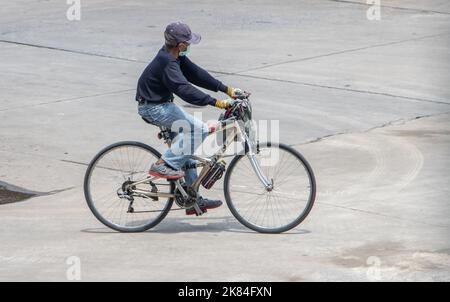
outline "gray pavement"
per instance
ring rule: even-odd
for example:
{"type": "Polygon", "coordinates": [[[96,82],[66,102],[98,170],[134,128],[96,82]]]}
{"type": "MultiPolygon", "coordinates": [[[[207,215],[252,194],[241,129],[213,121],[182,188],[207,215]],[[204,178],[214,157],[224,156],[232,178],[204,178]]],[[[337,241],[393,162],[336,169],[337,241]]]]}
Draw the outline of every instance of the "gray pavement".
{"type": "MultiPolygon", "coordinates": [[[[19,188],[36,196],[20,202],[0,204],[0,280],[67,281],[68,259],[73,255],[81,260],[81,279],[85,281],[121,280],[184,281],[379,281],[450,281],[450,212],[448,183],[450,179],[450,87],[450,4],[446,1],[381,1],[381,20],[368,21],[366,1],[227,1],[222,3],[174,1],[82,1],[80,22],[66,19],[67,2],[55,1],[10,1],[0,7],[0,187],[19,188]],[[256,119],[280,119],[281,140],[292,145],[310,160],[318,182],[317,201],[309,217],[300,226],[285,234],[269,236],[255,233],[240,225],[225,206],[202,217],[188,217],[177,211],[171,212],[161,224],[148,232],[136,234],[120,234],[106,228],[93,217],[85,203],[82,185],[86,165],[100,148],[120,140],[141,140],[163,150],[164,146],[155,139],[156,129],[143,123],[137,114],[134,99],[137,77],[162,44],[162,30],[167,23],[181,18],[203,35],[202,43],[192,48],[191,58],[228,84],[251,90],[256,119]]],[[[219,111],[214,108],[203,108],[204,120],[217,118],[219,111]]],[[[220,185],[204,195],[223,198],[220,185]]],[[[186,111],[199,111],[186,105],[186,111]]]]}

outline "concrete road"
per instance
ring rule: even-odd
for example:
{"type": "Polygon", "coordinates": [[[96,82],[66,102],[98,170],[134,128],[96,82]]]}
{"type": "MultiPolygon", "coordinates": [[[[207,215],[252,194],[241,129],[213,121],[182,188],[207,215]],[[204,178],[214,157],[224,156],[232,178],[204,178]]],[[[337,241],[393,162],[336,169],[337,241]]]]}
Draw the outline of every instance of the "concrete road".
{"type": "MultiPolygon", "coordinates": [[[[81,20],[69,21],[66,15],[69,5],[64,1],[14,1],[2,4],[0,11],[0,240],[0,280],[63,281],[70,279],[74,259],[80,259],[81,281],[139,280],[162,281],[450,281],[450,207],[449,203],[450,161],[450,4],[446,1],[381,0],[380,20],[368,20],[366,1],[246,1],[232,0],[215,4],[205,1],[129,1],[103,0],[81,1],[81,20]],[[310,216],[296,229],[281,235],[259,235],[240,225],[225,206],[197,219],[175,210],[158,226],[147,232],[135,234],[117,233],[101,225],[87,209],[82,190],[82,182],[87,163],[102,147],[120,140],[144,141],[163,151],[163,145],[155,139],[156,129],[143,123],[137,114],[134,99],[137,78],[162,43],[162,32],[167,22],[183,19],[204,38],[200,44],[192,48],[191,58],[226,83],[252,91],[256,119],[280,120],[281,141],[288,143],[304,154],[314,168],[318,184],[318,197],[310,216]]],[[[203,108],[203,119],[217,118],[219,111],[213,108],[203,108]]],[[[223,198],[219,186],[203,195],[223,198]]],[[[186,105],[185,110],[192,112],[199,110],[186,105]]]]}

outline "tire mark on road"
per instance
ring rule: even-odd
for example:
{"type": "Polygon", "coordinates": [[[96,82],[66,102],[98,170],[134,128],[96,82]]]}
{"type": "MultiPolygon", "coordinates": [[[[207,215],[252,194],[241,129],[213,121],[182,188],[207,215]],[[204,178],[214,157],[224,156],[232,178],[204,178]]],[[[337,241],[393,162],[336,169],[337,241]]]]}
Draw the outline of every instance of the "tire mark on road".
{"type": "Polygon", "coordinates": [[[411,118],[403,119],[405,118],[398,119],[381,124],[361,131],[345,131],[326,135],[319,137],[314,138],[305,142],[291,144],[288,145],[292,147],[297,147],[308,144],[316,143],[328,138],[349,134],[362,133],[368,133],[374,130],[383,128],[391,126],[402,125],[415,120],[432,117],[443,115],[450,114],[450,111],[446,111],[441,113],[416,116],[411,118]]]}
{"type": "Polygon", "coordinates": [[[448,228],[449,226],[450,225],[436,224],[432,224],[425,222],[416,220],[408,219],[401,217],[390,215],[385,214],[367,210],[359,209],[354,207],[338,205],[330,203],[319,201],[314,202],[317,204],[321,204],[330,207],[337,208],[359,212],[371,215],[374,215],[383,217],[390,218],[402,221],[407,221],[412,223],[419,224],[436,227],[444,228],[448,228]]]}

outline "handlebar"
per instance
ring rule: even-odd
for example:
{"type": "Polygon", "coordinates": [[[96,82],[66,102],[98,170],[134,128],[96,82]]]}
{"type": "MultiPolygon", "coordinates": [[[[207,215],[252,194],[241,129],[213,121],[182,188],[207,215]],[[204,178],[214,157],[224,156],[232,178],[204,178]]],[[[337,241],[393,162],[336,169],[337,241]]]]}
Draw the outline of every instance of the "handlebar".
{"type": "Polygon", "coordinates": [[[250,92],[244,91],[240,94],[236,95],[235,99],[244,100],[244,99],[248,99],[251,94],[250,92]]]}
{"type": "Polygon", "coordinates": [[[250,93],[244,91],[243,93],[239,95],[234,98],[235,100],[234,104],[230,107],[223,113],[220,115],[219,120],[222,121],[227,120],[234,117],[235,118],[240,119],[244,117],[246,119],[251,119],[251,114],[252,110],[251,107],[252,107],[249,99],[250,93]]]}

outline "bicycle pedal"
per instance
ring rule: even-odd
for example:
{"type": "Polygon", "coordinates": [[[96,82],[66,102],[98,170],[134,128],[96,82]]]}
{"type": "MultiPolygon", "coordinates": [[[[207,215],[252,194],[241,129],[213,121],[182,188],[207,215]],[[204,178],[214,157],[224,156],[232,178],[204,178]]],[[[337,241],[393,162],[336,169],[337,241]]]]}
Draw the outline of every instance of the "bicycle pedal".
{"type": "Polygon", "coordinates": [[[200,209],[201,213],[200,214],[196,213],[196,216],[201,216],[206,213],[207,213],[207,209],[201,210],[203,209],[200,209]]]}
{"type": "Polygon", "coordinates": [[[207,211],[206,207],[205,209],[201,209],[197,202],[195,202],[193,208],[194,206],[195,213],[196,211],[196,216],[200,216],[206,212],[207,211]]]}
{"type": "Polygon", "coordinates": [[[207,209],[201,209],[197,204],[195,205],[191,208],[190,209],[186,209],[186,215],[193,215],[195,214],[196,216],[200,216],[206,213],[207,213],[207,209]],[[198,208],[198,210],[196,209],[195,208],[196,205],[198,208]]]}

